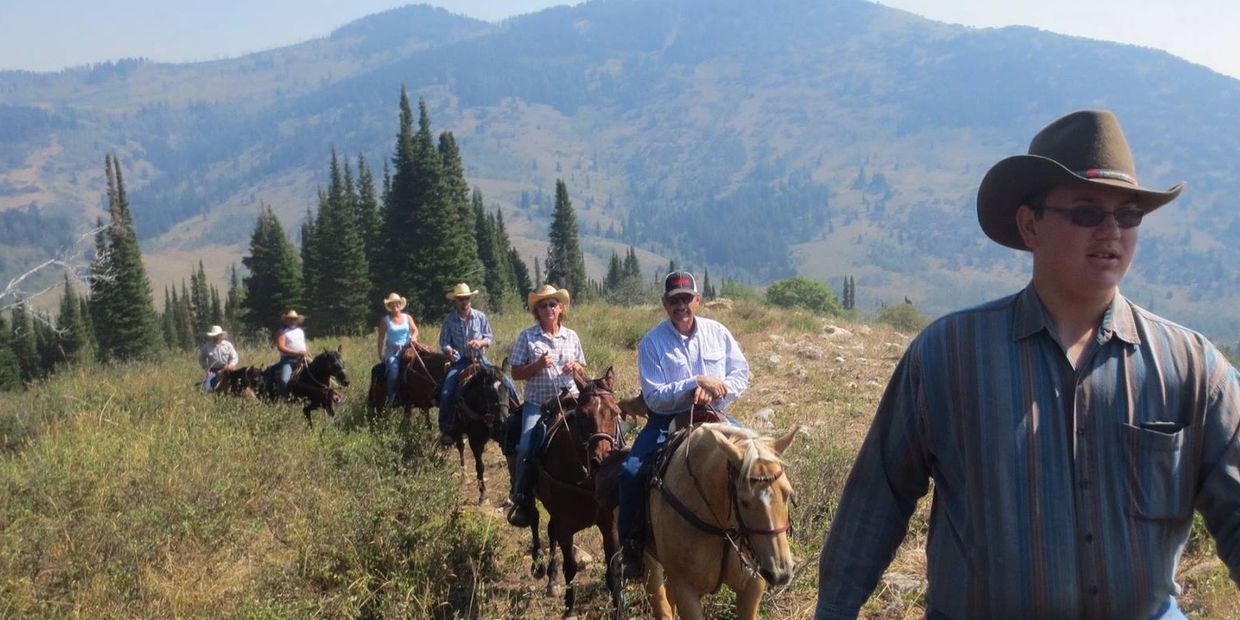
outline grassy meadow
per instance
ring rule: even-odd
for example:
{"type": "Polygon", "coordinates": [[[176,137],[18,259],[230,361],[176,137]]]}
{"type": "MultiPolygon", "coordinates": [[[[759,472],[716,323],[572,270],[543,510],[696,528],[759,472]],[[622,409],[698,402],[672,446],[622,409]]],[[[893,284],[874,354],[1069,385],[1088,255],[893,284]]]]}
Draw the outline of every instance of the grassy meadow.
{"type": "MultiPolygon", "coordinates": [[[[361,617],[467,618],[560,617],[561,598],[544,593],[545,582],[528,578],[527,534],[505,525],[500,506],[509,485],[497,446],[487,447],[489,497],[479,506],[471,467],[437,446],[417,413],[411,424],[394,414],[373,426],[365,420],[364,397],[376,346],[372,337],[341,340],[351,381],[339,420],[329,425],[320,411],[308,428],[297,405],[274,406],[197,393],[198,369],[189,355],[148,363],[70,369],[26,392],[0,398],[0,617],[238,617],[242,618],[361,617]]],[[[793,550],[802,563],[791,585],[767,593],[761,612],[768,618],[811,618],[815,596],[817,555],[845,478],[887,379],[911,336],[884,326],[841,322],[743,300],[729,309],[702,311],[730,325],[752,363],[752,386],[731,411],[745,424],[774,433],[800,423],[809,431],[786,453],[799,504],[794,515],[793,550]]],[[[589,305],[573,309],[568,323],[581,334],[593,375],[614,364],[623,396],[637,392],[634,344],[663,314],[658,307],[623,308],[589,305]]],[[[1181,564],[1182,606],[1193,617],[1237,617],[1240,596],[1213,552],[1213,545],[1198,527],[1181,564]]],[[[901,550],[863,614],[883,618],[922,617],[926,500],[901,550]]],[[[597,560],[578,575],[578,607],[582,617],[602,617],[609,606],[597,560]]],[[[494,317],[498,363],[531,317],[516,314],[494,317]]],[[[634,617],[649,613],[639,586],[629,585],[625,604],[634,617]]],[[[709,599],[711,617],[730,618],[727,590],[709,599]]],[[[272,350],[242,350],[242,364],[273,362],[272,350]]],[[[597,558],[602,554],[597,534],[579,535],[579,545],[597,558]]],[[[423,341],[434,340],[438,327],[425,320],[423,341]]],[[[315,347],[336,346],[337,340],[317,340],[315,347]]]]}

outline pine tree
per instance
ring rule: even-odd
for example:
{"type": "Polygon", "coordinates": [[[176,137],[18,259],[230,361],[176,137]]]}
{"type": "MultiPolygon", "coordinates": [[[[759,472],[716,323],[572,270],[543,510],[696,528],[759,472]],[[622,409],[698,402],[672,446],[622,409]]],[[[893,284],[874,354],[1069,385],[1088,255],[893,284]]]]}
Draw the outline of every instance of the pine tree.
{"type": "Polygon", "coordinates": [[[603,288],[608,291],[616,290],[620,285],[624,277],[622,262],[618,255],[613,251],[610,256],[607,273],[603,283],[603,288]]]}
{"type": "Polygon", "coordinates": [[[20,304],[13,307],[11,312],[12,328],[12,347],[19,363],[22,381],[26,383],[32,383],[43,376],[37,343],[36,335],[25,304],[20,304]]]}
{"type": "Polygon", "coordinates": [[[167,348],[171,350],[179,348],[177,336],[175,314],[175,309],[169,289],[165,285],[165,296],[162,314],[160,316],[161,327],[167,348]]]}
{"type": "MultiPolygon", "coordinates": [[[[300,230],[300,257],[302,296],[301,313],[321,319],[322,309],[318,302],[322,299],[318,293],[325,263],[324,255],[320,247],[320,238],[318,234],[318,220],[312,210],[308,209],[300,230]]],[[[321,213],[327,209],[328,197],[321,188],[317,193],[318,205],[318,212],[321,213]]]]}
{"type": "Polygon", "coordinates": [[[243,320],[241,303],[244,296],[244,289],[242,288],[235,263],[230,268],[229,288],[225,302],[223,312],[223,316],[221,325],[226,325],[230,329],[238,329],[240,324],[243,320]]]}
{"type": "Polygon", "coordinates": [[[46,313],[37,311],[33,314],[35,318],[32,322],[34,328],[41,372],[43,376],[50,376],[55,369],[66,361],[60,346],[59,337],[53,326],[52,318],[46,313]]]}
{"type": "Polygon", "coordinates": [[[541,273],[541,269],[538,256],[534,258],[534,279],[533,283],[535,287],[541,286],[544,282],[544,280],[541,273]]]}
{"type": "Polygon", "coordinates": [[[508,269],[506,280],[508,286],[517,293],[518,297],[523,300],[527,298],[529,292],[533,289],[528,268],[513,245],[507,232],[502,210],[497,207],[492,222],[493,240],[496,256],[508,258],[500,261],[500,269],[508,269]]]}
{"type": "MultiPolygon", "coordinates": [[[[519,299],[524,300],[528,299],[528,295],[534,288],[533,284],[530,278],[529,270],[518,252],[514,247],[509,250],[510,258],[510,262],[513,267],[514,277],[519,299]]],[[[535,261],[537,267],[537,257],[535,261]]]]}
{"type": "Polygon", "coordinates": [[[78,296],[79,306],[79,316],[83,323],[85,330],[84,335],[87,343],[87,347],[94,353],[98,347],[95,338],[95,332],[91,317],[91,313],[89,301],[85,295],[78,296]]]}
{"type": "Polygon", "coordinates": [[[475,237],[485,274],[485,281],[491,309],[500,312],[505,311],[504,300],[516,294],[515,275],[510,261],[509,244],[506,233],[501,230],[502,220],[498,210],[496,214],[490,214],[486,212],[481,192],[475,188],[471,198],[475,222],[475,237]]]}
{"type": "MultiPolygon", "coordinates": [[[[385,294],[382,290],[380,263],[382,259],[382,214],[373,176],[363,156],[358,155],[359,180],[355,202],[359,229],[362,235],[368,269],[369,287],[368,299],[382,298],[385,294]]],[[[377,319],[382,309],[374,306],[369,316],[372,320],[377,319]]]]}
{"type": "Polygon", "coordinates": [[[254,331],[265,335],[279,327],[281,323],[280,317],[288,310],[301,308],[302,294],[299,260],[279,220],[270,207],[265,207],[258,216],[250,244],[250,255],[243,258],[242,262],[251,273],[244,279],[244,294],[241,304],[247,326],[254,331]]]}
{"type": "Polygon", "coordinates": [[[641,267],[636,255],[634,246],[629,246],[623,265],[623,273],[626,278],[631,277],[641,279],[641,267]]]}
{"type": "Polygon", "coordinates": [[[211,325],[223,325],[223,311],[220,294],[218,289],[213,283],[210,287],[211,306],[209,316],[210,319],[208,323],[211,325]]]}
{"type": "Polygon", "coordinates": [[[415,136],[413,128],[413,116],[406,89],[402,85],[400,97],[399,131],[391,164],[394,170],[389,175],[385,166],[383,262],[379,265],[380,280],[392,290],[403,294],[408,298],[414,314],[421,314],[422,293],[415,287],[416,275],[414,271],[415,245],[413,234],[421,224],[420,220],[425,202],[434,195],[434,186],[438,180],[438,168],[437,155],[430,141],[429,126],[415,136]]]}
{"type": "Polygon", "coordinates": [[[192,298],[183,279],[181,286],[180,302],[177,307],[176,322],[175,326],[178,346],[182,351],[192,351],[195,347],[197,338],[199,333],[204,333],[196,330],[193,323],[193,313],[192,298]]]}
{"type": "Polygon", "coordinates": [[[91,310],[98,348],[97,356],[104,361],[136,359],[153,355],[162,344],[154,310],[150,285],[142,262],[119,161],[109,154],[105,159],[110,224],[96,237],[96,256],[92,267],[91,290],[91,310]]]}
{"type": "Polygon", "coordinates": [[[584,259],[578,239],[578,229],[573,208],[568,196],[566,184],[557,178],[555,204],[549,236],[550,243],[546,261],[546,281],[560,288],[566,288],[574,299],[580,300],[588,298],[590,290],[587,286],[584,259]]]}
{"type": "Polygon", "coordinates": [[[59,333],[59,347],[63,361],[76,365],[86,362],[94,354],[90,347],[90,340],[86,323],[81,315],[81,306],[79,300],[72,287],[68,274],[64,275],[64,292],[61,301],[57,325],[57,329],[59,333]]]}
{"type": "Polygon", "coordinates": [[[191,323],[195,334],[205,333],[211,327],[210,291],[203,263],[200,259],[196,270],[191,272],[190,291],[191,323]]]}
{"type": "Polygon", "coordinates": [[[331,162],[330,184],[326,192],[319,192],[319,210],[315,221],[303,238],[303,268],[307,313],[316,317],[316,330],[335,335],[359,333],[369,324],[371,287],[363,237],[354,203],[354,190],[351,172],[346,164],[343,175],[333,150],[331,162]],[[314,248],[312,253],[307,251],[307,246],[314,248]]]}
{"type": "Polygon", "coordinates": [[[23,386],[21,365],[14,347],[13,336],[4,319],[3,315],[0,315],[0,391],[10,391],[19,389],[23,386]]]}

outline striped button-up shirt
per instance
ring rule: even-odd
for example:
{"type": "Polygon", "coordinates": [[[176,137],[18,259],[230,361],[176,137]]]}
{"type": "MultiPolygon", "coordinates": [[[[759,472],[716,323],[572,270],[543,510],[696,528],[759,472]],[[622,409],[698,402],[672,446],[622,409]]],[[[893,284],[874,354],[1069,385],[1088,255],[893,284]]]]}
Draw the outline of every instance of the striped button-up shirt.
{"type": "Polygon", "coordinates": [[[438,343],[441,350],[446,346],[450,346],[458,352],[462,357],[469,357],[471,353],[466,344],[469,340],[480,339],[493,343],[494,339],[489,321],[483,312],[471,308],[470,312],[467,318],[462,319],[455,309],[445,314],[442,324],[438,343]]]}
{"type": "Polygon", "coordinates": [[[681,335],[669,319],[659,323],[644,336],[638,348],[638,370],[644,400],[652,413],[671,415],[690,409],[693,404],[693,392],[697,385],[696,376],[700,374],[723,380],[727,388],[727,395],[714,405],[721,411],[748,387],[748,364],[737,341],[726,327],[719,322],[701,317],[695,317],[695,329],[689,337],[681,335]]]}
{"type": "Polygon", "coordinates": [[[545,353],[550,353],[553,364],[551,368],[541,369],[532,377],[524,381],[524,401],[534,403],[543,404],[558,396],[561,388],[568,388],[571,394],[578,395],[578,390],[572,376],[561,372],[564,364],[573,360],[584,366],[587,362],[578,336],[575,331],[561,325],[556,335],[552,336],[544,331],[541,326],[537,324],[520,332],[510,357],[511,364],[515,367],[528,364],[538,359],[545,353]]]}
{"type": "Polygon", "coordinates": [[[938,319],[911,343],[890,381],[847,483],[820,559],[817,618],[853,617],[869,596],[904,537],[917,501],[935,482],[927,545],[928,609],[953,618],[1156,618],[1178,591],[1173,572],[1189,535],[1194,507],[1201,512],[1234,581],[1240,574],[1240,446],[1236,441],[1240,409],[1240,375],[1204,337],[1135,306],[1118,294],[1105,314],[1092,346],[1074,370],[1032,285],[1019,294],[938,319]]]}

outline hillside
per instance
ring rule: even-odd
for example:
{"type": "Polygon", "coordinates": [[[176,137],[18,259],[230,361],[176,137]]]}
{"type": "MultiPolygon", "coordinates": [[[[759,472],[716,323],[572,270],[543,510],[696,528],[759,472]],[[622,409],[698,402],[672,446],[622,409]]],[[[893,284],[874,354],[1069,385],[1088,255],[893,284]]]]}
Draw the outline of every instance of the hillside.
{"type": "Polygon", "coordinates": [[[542,250],[551,186],[559,176],[568,182],[596,268],[616,244],[634,243],[657,256],[648,268],[669,258],[758,282],[799,272],[837,285],[845,274],[857,275],[860,309],[909,297],[931,314],[1015,290],[1024,280],[1025,258],[988,242],[977,229],[972,200],[985,168],[1004,155],[1022,152],[1036,128],[1073,107],[1116,109],[1134,146],[1143,184],[1157,188],[1187,180],[1184,198],[1148,221],[1127,292],[1144,305],[1227,341],[1240,337],[1240,245],[1240,215],[1230,208],[1240,130],[1230,117],[1240,99],[1240,82],[1155,50],[1068,37],[1027,28],[975,29],[941,24],[862,0],[596,0],[488,24],[424,7],[407,7],[347,24],[325,39],[230,60],[180,65],[128,61],[50,74],[0,72],[0,239],[9,272],[43,246],[64,244],[71,226],[39,226],[50,217],[85,223],[98,210],[103,152],[116,149],[127,167],[136,222],[152,261],[164,261],[169,279],[189,269],[185,257],[207,256],[215,274],[238,257],[260,202],[273,204],[291,230],[312,204],[331,148],[365,155],[377,170],[390,155],[400,85],[427,100],[437,129],[455,132],[472,181],[492,203],[504,205],[511,229],[530,256],[542,250]]]}
{"type": "MultiPolygon", "coordinates": [[[[86,617],[453,617],[560,618],[561,598],[543,593],[545,582],[528,577],[528,533],[506,526],[499,507],[508,484],[496,446],[486,448],[490,498],[479,506],[471,467],[462,467],[418,423],[403,429],[394,416],[374,430],[367,427],[362,406],[374,340],[344,340],[345,362],[351,377],[339,423],[306,428],[299,408],[204,396],[196,391],[197,368],[189,358],[76,369],[0,402],[0,610],[5,617],[81,616],[86,617]]],[[[751,362],[752,385],[730,411],[746,424],[770,434],[799,423],[809,430],[785,455],[798,500],[794,513],[793,552],[801,561],[793,583],[766,596],[761,606],[768,618],[810,618],[816,591],[816,559],[846,476],[888,378],[910,337],[883,326],[840,322],[742,301],[732,309],[711,313],[732,328],[751,362]]],[[[580,333],[593,373],[614,364],[620,395],[633,394],[637,384],[632,342],[661,317],[660,309],[586,306],[575,309],[570,323],[580,333]]],[[[915,516],[909,536],[864,612],[865,618],[921,616],[928,498],[915,516]]],[[[1236,618],[1240,597],[1199,528],[1180,564],[1181,606],[1191,617],[1236,618]]],[[[597,561],[578,574],[578,605],[583,617],[601,617],[608,605],[597,561]]],[[[529,320],[527,315],[494,316],[501,355],[529,320]]],[[[644,613],[644,596],[635,584],[626,590],[626,605],[634,616],[644,613]]],[[[242,351],[243,363],[270,363],[276,356],[268,349],[242,351]]],[[[709,617],[726,617],[727,596],[709,597],[709,617]]],[[[597,558],[602,554],[597,534],[586,534],[577,544],[597,558]]]]}

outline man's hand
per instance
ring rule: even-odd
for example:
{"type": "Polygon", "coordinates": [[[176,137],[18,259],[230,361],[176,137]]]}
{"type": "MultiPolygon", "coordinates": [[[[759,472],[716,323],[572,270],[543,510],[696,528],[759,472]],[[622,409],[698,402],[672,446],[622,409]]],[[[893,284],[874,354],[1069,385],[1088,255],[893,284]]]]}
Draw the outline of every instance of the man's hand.
{"type": "Polygon", "coordinates": [[[706,404],[723,398],[727,393],[727,388],[725,383],[720,379],[704,375],[698,375],[696,379],[698,386],[695,391],[695,403],[700,404],[706,404]],[[703,397],[710,397],[705,402],[697,402],[699,390],[703,397]]]}
{"type": "Polygon", "coordinates": [[[466,343],[469,348],[477,350],[480,350],[484,348],[488,345],[487,341],[482,339],[474,339],[468,341],[466,343]]]}
{"type": "Polygon", "coordinates": [[[585,368],[579,363],[575,361],[570,361],[565,363],[562,369],[563,373],[571,375],[575,375],[581,373],[585,368]]]}
{"type": "Polygon", "coordinates": [[[455,356],[455,351],[453,347],[449,346],[445,346],[442,348],[442,352],[449,357],[454,358],[455,356]]]}
{"type": "Polygon", "coordinates": [[[545,352],[540,356],[538,361],[544,369],[548,368],[552,368],[554,363],[552,358],[549,352],[545,352]]]}

